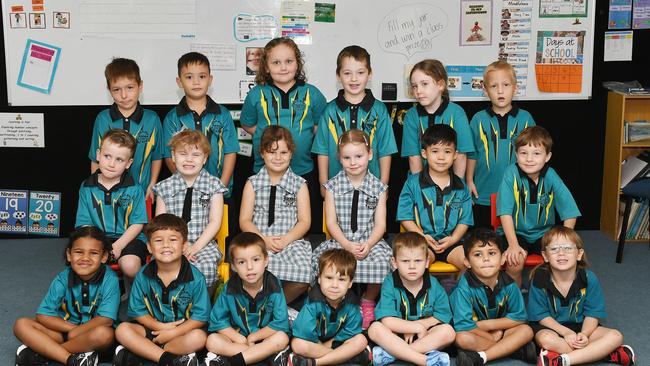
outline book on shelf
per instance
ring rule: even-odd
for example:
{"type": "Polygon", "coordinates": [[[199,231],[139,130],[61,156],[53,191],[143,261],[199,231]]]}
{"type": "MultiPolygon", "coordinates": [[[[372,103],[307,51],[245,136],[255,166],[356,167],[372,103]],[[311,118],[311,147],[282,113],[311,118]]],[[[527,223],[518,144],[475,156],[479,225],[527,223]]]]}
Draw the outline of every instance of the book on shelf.
{"type": "Polygon", "coordinates": [[[650,151],[644,151],[636,156],[630,156],[622,162],[621,169],[621,175],[620,188],[623,188],[632,181],[641,178],[650,176],[650,151]]]}

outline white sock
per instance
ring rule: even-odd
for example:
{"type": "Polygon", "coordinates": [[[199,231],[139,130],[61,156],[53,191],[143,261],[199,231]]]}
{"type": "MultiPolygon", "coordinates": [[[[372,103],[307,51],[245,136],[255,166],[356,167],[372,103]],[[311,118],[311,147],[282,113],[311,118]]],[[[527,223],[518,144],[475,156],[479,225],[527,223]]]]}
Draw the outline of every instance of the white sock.
{"type": "Polygon", "coordinates": [[[485,352],[481,351],[479,352],[477,352],[481,358],[483,362],[483,364],[486,364],[487,362],[487,357],[485,352]]]}
{"type": "Polygon", "coordinates": [[[563,362],[563,366],[570,366],[570,360],[569,355],[565,353],[566,354],[561,354],[561,357],[563,362]]]}

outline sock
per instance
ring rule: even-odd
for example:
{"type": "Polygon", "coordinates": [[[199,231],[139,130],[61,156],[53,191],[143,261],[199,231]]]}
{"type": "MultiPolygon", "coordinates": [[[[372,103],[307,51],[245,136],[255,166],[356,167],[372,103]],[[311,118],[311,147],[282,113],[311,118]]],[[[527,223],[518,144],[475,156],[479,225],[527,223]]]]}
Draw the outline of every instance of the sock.
{"type": "Polygon", "coordinates": [[[66,365],[73,365],[74,357],[75,359],[75,354],[70,354],[70,356],[68,357],[66,361],[66,365]]]}
{"type": "Polygon", "coordinates": [[[477,352],[481,358],[483,362],[483,364],[486,364],[487,362],[487,357],[485,352],[483,351],[479,351],[481,352],[477,352]]]}
{"type": "Polygon", "coordinates": [[[245,366],[247,365],[241,352],[228,358],[229,361],[232,366],[245,366]]]}
{"type": "Polygon", "coordinates": [[[172,366],[173,362],[176,357],[176,355],[169,352],[163,352],[163,353],[160,358],[158,363],[162,366],[172,366]]]}
{"type": "Polygon", "coordinates": [[[570,359],[568,354],[561,354],[560,358],[561,357],[563,362],[563,366],[570,366],[570,359]]]}

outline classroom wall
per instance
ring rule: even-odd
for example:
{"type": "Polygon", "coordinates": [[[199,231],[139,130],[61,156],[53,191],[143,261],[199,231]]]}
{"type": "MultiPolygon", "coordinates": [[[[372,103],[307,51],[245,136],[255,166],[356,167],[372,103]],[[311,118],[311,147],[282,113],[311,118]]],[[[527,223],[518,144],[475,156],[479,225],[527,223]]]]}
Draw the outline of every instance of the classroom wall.
{"type": "MultiPolygon", "coordinates": [[[[520,102],[519,106],[529,111],[538,123],[549,130],[554,140],[553,155],[550,163],[557,171],[572,192],[583,215],[576,226],[580,229],[598,229],[599,225],[604,135],[605,131],[606,92],[601,86],[602,82],[611,80],[622,81],[637,80],[650,87],[650,52],[641,46],[650,44],[650,30],[634,32],[634,53],[632,62],[603,62],[603,41],[607,23],[607,1],[598,2],[596,12],[596,32],[594,52],[593,99],[581,101],[534,101],[520,102]]],[[[0,160],[2,164],[0,175],[0,188],[57,191],[63,192],[62,209],[62,233],[70,232],[74,224],[79,183],[89,174],[88,146],[94,118],[106,106],[60,107],[12,107],[7,105],[6,76],[4,58],[0,63],[0,112],[45,113],[45,148],[36,149],[0,147],[0,160]]],[[[393,159],[394,167],[390,185],[389,216],[393,218],[403,175],[407,170],[407,161],[395,155],[393,159]]],[[[238,157],[235,187],[241,187],[252,164],[250,158],[238,157]]],[[[461,102],[469,117],[486,106],[486,102],[461,102]]],[[[162,118],[174,106],[168,105],[146,106],[157,112],[162,118]]],[[[398,147],[401,143],[401,126],[394,124],[398,147]]],[[[389,222],[389,231],[398,231],[397,223],[389,222]]],[[[236,188],[234,201],[238,204],[238,193],[236,188]]],[[[4,55],[4,43],[0,52],[4,55]]],[[[169,174],[164,170],[163,177],[169,174]]],[[[176,58],[168,60],[175,63],[176,58]]]]}

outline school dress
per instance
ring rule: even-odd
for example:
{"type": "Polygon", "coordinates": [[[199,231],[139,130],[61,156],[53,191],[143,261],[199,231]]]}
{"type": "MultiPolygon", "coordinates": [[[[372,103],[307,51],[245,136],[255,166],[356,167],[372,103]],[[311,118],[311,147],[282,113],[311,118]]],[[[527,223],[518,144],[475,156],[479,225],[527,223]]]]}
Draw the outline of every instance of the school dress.
{"type": "MultiPolygon", "coordinates": [[[[266,167],[262,167],[259,172],[249,178],[255,193],[255,198],[253,214],[253,223],[263,236],[282,236],[289,232],[298,222],[297,197],[299,190],[306,182],[302,177],[295,175],[289,167],[278,184],[273,187],[266,167]]],[[[310,272],[311,244],[303,239],[298,239],[289,244],[280,253],[273,253],[269,251],[269,261],[268,270],[280,280],[285,281],[304,283],[309,283],[311,276],[310,272]]]]}
{"type": "MultiPolygon", "coordinates": [[[[153,191],[163,199],[168,213],[181,217],[186,220],[188,227],[188,240],[192,246],[200,236],[208,224],[211,198],[216,194],[224,194],[227,190],[220,180],[213,176],[203,168],[190,189],[178,171],[170,177],[154,186],[153,191]],[[189,191],[191,199],[186,202],[186,195],[189,191]],[[184,217],[183,212],[189,213],[189,217],[184,217]]],[[[214,239],[196,254],[197,261],[192,264],[198,268],[205,277],[207,286],[215,285],[218,279],[217,266],[222,256],[214,239]]]]}
{"type": "MultiPolygon", "coordinates": [[[[368,240],[374,227],[374,214],[381,194],[389,188],[372,174],[367,173],[361,185],[356,190],[343,170],[323,185],[325,188],[333,194],[334,198],[338,223],[340,228],[347,239],[358,244],[368,240]]],[[[382,239],[374,245],[365,259],[358,261],[354,282],[359,283],[370,283],[377,284],[382,283],[387,274],[391,272],[390,259],[392,252],[391,248],[387,243],[382,239]]],[[[312,267],[313,273],[318,273],[318,261],[321,254],[330,249],[343,248],[336,240],[330,239],[320,244],[314,251],[312,257],[312,267]]]]}

